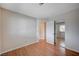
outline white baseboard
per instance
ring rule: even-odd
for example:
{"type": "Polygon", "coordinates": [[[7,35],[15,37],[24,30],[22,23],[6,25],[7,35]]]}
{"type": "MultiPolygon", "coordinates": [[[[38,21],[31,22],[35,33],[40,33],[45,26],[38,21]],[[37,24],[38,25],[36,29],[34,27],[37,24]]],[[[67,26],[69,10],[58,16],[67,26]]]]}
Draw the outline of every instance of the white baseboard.
{"type": "Polygon", "coordinates": [[[55,43],[48,42],[46,43],[53,44],[55,43]]]}
{"type": "Polygon", "coordinates": [[[74,51],[79,53],[79,51],[66,47],[64,48],[74,51]]]}

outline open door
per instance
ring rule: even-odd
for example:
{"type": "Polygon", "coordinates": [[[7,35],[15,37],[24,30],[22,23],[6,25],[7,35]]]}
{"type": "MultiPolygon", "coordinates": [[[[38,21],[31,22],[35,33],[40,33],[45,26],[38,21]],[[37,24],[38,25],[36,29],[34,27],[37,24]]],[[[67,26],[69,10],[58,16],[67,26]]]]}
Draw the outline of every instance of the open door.
{"type": "Polygon", "coordinates": [[[63,22],[57,22],[56,24],[56,21],[54,25],[55,25],[54,29],[55,27],[54,31],[55,29],[55,35],[54,33],[55,36],[55,40],[54,38],[55,44],[55,45],[63,47],[65,47],[65,23],[63,22]]]}

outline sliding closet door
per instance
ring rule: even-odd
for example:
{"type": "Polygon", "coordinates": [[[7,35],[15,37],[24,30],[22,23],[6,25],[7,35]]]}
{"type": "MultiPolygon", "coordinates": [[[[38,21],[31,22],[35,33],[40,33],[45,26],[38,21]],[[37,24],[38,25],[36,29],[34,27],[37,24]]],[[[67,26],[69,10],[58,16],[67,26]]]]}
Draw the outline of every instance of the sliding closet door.
{"type": "Polygon", "coordinates": [[[2,19],[3,29],[2,27],[3,31],[3,52],[6,52],[10,50],[14,49],[15,45],[16,45],[17,47],[16,42],[18,43],[16,37],[16,33],[14,32],[16,29],[16,25],[15,27],[17,19],[15,18],[15,14],[7,10],[3,9],[2,10],[2,19]]]}
{"type": "Polygon", "coordinates": [[[10,11],[3,9],[2,8],[2,12],[3,24],[3,51],[5,52],[16,49],[17,48],[22,47],[26,45],[28,45],[32,43],[35,43],[37,39],[36,38],[36,20],[28,17],[21,14],[10,11]]]}
{"type": "Polygon", "coordinates": [[[4,53],[7,48],[8,50],[8,47],[6,46],[10,45],[10,42],[8,42],[10,34],[9,36],[8,31],[8,12],[4,9],[2,9],[1,13],[2,11],[2,34],[3,38],[2,36],[3,40],[2,38],[3,43],[2,41],[3,47],[2,51],[3,49],[4,53]]]}

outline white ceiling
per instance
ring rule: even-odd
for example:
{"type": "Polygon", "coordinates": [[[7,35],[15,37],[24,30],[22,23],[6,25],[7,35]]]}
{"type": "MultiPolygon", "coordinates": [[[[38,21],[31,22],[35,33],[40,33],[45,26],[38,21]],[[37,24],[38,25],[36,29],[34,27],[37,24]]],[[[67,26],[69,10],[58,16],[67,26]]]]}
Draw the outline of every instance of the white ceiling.
{"type": "Polygon", "coordinates": [[[68,3],[70,4],[66,3],[46,3],[41,6],[37,3],[15,3],[17,4],[13,3],[8,3],[6,4],[0,4],[1,7],[8,9],[12,11],[21,13],[32,17],[39,18],[44,18],[53,17],[58,15],[69,11],[74,9],[79,8],[79,4],[75,3],[68,3]]]}

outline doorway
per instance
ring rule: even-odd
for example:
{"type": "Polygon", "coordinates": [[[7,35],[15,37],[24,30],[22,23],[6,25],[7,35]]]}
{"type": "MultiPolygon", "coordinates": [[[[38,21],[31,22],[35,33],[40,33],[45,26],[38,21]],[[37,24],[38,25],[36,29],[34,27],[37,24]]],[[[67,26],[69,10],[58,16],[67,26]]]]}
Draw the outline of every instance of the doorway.
{"type": "Polygon", "coordinates": [[[54,26],[55,24],[55,44],[56,46],[65,47],[65,22],[55,22],[54,26]]]}
{"type": "Polygon", "coordinates": [[[39,47],[44,48],[46,44],[46,21],[44,20],[40,20],[39,25],[39,47]]]}

